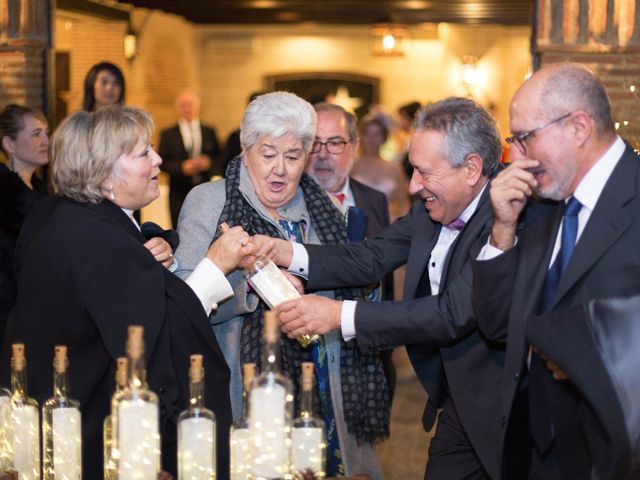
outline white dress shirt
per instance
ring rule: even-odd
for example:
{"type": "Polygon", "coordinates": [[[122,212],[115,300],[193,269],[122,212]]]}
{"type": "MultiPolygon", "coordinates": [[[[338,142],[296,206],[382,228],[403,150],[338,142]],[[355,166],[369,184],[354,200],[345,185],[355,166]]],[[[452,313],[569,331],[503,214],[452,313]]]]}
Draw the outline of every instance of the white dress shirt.
{"type": "MultiPolygon", "coordinates": [[[[440,232],[436,245],[431,253],[428,266],[431,291],[433,295],[438,295],[445,260],[450,249],[460,232],[459,230],[449,229],[443,226],[440,232]]],[[[357,301],[349,300],[344,300],[342,305],[341,316],[341,330],[344,340],[348,341],[354,338],[356,334],[355,327],[355,312],[357,305],[357,301]]],[[[309,258],[306,249],[300,244],[292,243],[293,247],[293,257],[290,266],[288,270],[299,275],[308,275],[308,270],[309,258]]],[[[477,208],[480,198],[486,187],[486,184],[481,191],[467,207],[458,218],[466,222],[469,220],[477,208]]]]}
{"type": "Polygon", "coordinates": [[[200,123],[198,119],[193,120],[190,122],[182,118],[178,122],[179,129],[182,137],[185,148],[192,158],[200,156],[202,151],[202,135],[200,123]]]}

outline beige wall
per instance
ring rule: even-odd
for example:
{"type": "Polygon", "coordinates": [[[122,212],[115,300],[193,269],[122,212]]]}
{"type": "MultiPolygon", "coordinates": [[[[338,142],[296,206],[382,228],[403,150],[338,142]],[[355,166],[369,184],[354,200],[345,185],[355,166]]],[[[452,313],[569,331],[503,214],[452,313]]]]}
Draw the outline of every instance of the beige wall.
{"type": "Polygon", "coordinates": [[[134,9],[131,24],[138,33],[138,56],[132,61],[125,61],[123,53],[123,39],[127,26],[125,22],[109,21],[63,11],[56,14],[56,50],[71,51],[71,90],[69,94],[70,111],[80,108],[84,76],[92,64],[104,60],[112,61],[123,69],[127,83],[127,104],[143,106],[151,111],[160,130],[174,121],[173,99],[182,89],[191,88],[202,96],[202,119],[217,127],[221,139],[238,126],[249,93],[264,88],[264,76],[297,72],[328,71],[356,73],[380,78],[380,104],[391,114],[402,104],[413,100],[432,101],[451,95],[465,95],[471,93],[485,105],[494,104],[504,134],[508,125],[508,101],[530,68],[529,43],[529,27],[439,25],[411,28],[411,37],[405,58],[372,57],[367,28],[350,26],[196,26],[177,16],[144,9],[134,9]],[[476,55],[481,84],[468,93],[461,82],[461,63],[463,55],[476,55]]]}
{"type": "Polygon", "coordinates": [[[383,58],[370,56],[368,28],[341,26],[217,26],[196,27],[195,36],[198,49],[203,100],[203,117],[215,125],[223,136],[238,126],[248,93],[264,87],[264,76],[297,72],[326,71],[348,72],[380,77],[380,103],[386,111],[393,112],[399,105],[413,100],[432,101],[451,95],[466,95],[467,91],[461,83],[460,73],[462,56],[471,54],[477,56],[481,82],[472,92],[484,104],[492,103],[496,105],[496,113],[505,134],[508,124],[508,101],[524,78],[530,67],[529,42],[530,31],[528,27],[478,26],[460,26],[441,23],[436,31],[426,35],[422,34],[419,27],[412,28],[412,38],[405,58],[383,58]]]}

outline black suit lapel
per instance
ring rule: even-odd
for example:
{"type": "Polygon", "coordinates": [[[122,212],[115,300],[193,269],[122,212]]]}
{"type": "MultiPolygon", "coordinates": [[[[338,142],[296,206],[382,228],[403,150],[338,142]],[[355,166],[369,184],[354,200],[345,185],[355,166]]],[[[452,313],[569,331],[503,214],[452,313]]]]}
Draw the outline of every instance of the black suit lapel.
{"type": "Polygon", "coordinates": [[[413,230],[411,240],[411,245],[407,262],[407,268],[403,299],[409,299],[416,298],[419,292],[424,293],[424,284],[425,279],[428,285],[428,276],[425,272],[430,255],[437,241],[441,227],[441,224],[431,221],[424,207],[421,203],[416,203],[413,208],[422,210],[413,214],[417,218],[413,225],[413,230]]]}
{"type": "Polygon", "coordinates": [[[490,184],[487,185],[481,196],[476,210],[456,239],[450,249],[446,257],[441,282],[441,292],[447,288],[449,278],[451,278],[450,272],[456,273],[460,271],[469,258],[469,254],[471,247],[481,234],[485,227],[492,218],[492,209],[490,201],[488,200],[490,184]],[[463,252],[459,256],[455,252],[463,252]]]}
{"type": "Polygon", "coordinates": [[[636,186],[636,180],[638,173],[638,158],[628,146],[621,159],[606,184],[583,232],[575,247],[573,254],[565,272],[560,280],[556,296],[556,302],[564,296],[571,288],[607,251],[612,244],[631,226],[632,218],[629,212],[625,210],[625,205],[637,195],[636,186]]]}

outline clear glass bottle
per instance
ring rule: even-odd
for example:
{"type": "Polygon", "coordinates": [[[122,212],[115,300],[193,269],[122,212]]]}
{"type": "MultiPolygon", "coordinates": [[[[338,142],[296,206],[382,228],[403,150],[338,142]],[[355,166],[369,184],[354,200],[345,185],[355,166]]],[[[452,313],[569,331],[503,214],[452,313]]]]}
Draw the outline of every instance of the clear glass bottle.
{"type": "Polygon", "coordinates": [[[117,476],[118,480],[140,480],[155,479],[160,471],[160,445],[158,400],[156,394],[149,390],[145,383],[146,376],[144,358],[143,326],[130,326],[128,332],[127,352],[128,358],[128,388],[114,395],[112,400],[113,430],[113,439],[112,456],[116,463],[117,476]]]}
{"type": "Polygon", "coordinates": [[[307,478],[313,474],[313,478],[324,478],[326,474],[325,469],[326,442],[324,421],[314,416],[313,403],[314,366],[313,362],[302,362],[302,368],[301,381],[300,416],[294,420],[292,434],[292,457],[291,462],[294,478],[307,478]]]}
{"type": "Polygon", "coordinates": [[[13,452],[13,461],[14,469],[18,472],[20,480],[33,480],[40,479],[40,436],[38,403],[27,395],[27,381],[26,364],[24,344],[17,343],[12,345],[11,394],[11,424],[10,441],[13,452]]]}
{"type": "Polygon", "coordinates": [[[293,397],[292,382],[280,373],[280,333],[275,312],[267,311],[264,318],[264,331],[263,335],[264,343],[262,355],[262,372],[252,383],[249,396],[249,421],[252,455],[252,473],[255,479],[291,479],[290,468],[291,436],[293,397]]]}
{"type": "Polygon", "coordinates": [[[248,397],[251,384],[255,377],[257,369],[255,363],[248,363],[243,365],[243,411],[242,415],[237,421],[232,424],[230,431],[230,460],[231,480],[247,480],[251,478],[251,449],[249,439],[249,401],[248,397]]]}
{"type": "MultiPolygon", "coordinates": [[[[113,440],[112,415],[110,414],[104,419],[103,430],[103,444],[104,480],[117,480],[117,475],[116,464],[112,454],[113,440]]],[[[128,386],[128,359],[125,357],[118,357],[116,363],[115,381],[116,387],[114,395],[123,391],[128,386]]]]}
{"type": "Polygon", "coordinates": [[[178,418],[178,479],[183,480],[214,480],[216,476],[216,425],[215,416],[213,412],[204,407],[204,381],[203,356],[195,354],[190,356],[189,384],[190,388],[189,405],[187,410],[182,412],[178,418]]]}
{"type": "Polygon", "coordinates": [[[12,432],[11,427],[11,395],[8,389],[0,387],[0,474],[8,473],[13,471],[13,449],[11,443],[12,432]]]}
{"type": "MultiPolygon", "coordinates": [[[[299,293],[278,267],[269,258],[263,257],[259,257],[255,262],[245,268],[245,275],[249,283],[255,291],[271,310],[282,302],[300,297],[299,293]]],[[[306,347],[318,339],[318,335],[303,335],[296,340],[304,347],[306,347]]],[[[225,223],[221,223],[219,227],[220,232],[224,233],[229,230],[229,226],[225,223]]]]}
{"type": "Polygon", "coordinates": [[[82,468],[81,457],[81,417],[78,400],[69,399],[67,371],[68,363],[66,346],[59,345],[54,347],[53,376],[53,396],[43,404],[43,480],[80,480],[82,468]]]}

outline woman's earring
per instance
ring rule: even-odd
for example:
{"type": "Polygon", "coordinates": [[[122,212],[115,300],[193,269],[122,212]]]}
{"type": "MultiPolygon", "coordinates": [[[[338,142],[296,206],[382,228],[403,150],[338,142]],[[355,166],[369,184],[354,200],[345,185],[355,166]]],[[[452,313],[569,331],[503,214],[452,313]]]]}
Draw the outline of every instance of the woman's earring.
{"type": "Polygon", "coordinates": [[[111,185],[108,190],[109,192],[109,197],[111,201],[115,201],[116,198],[114,193],[113,190],[113,186],[111,185]]]}

